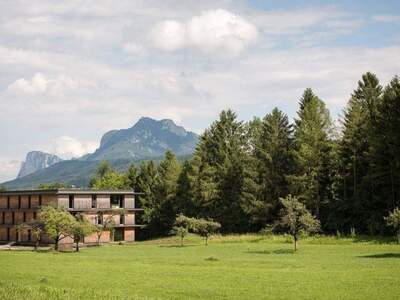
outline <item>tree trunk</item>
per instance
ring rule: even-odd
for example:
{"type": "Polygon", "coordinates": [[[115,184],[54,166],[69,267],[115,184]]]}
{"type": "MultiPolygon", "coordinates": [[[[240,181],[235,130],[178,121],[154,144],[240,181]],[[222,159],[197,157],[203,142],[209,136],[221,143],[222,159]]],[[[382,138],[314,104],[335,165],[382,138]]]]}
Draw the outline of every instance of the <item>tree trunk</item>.
{"type": "Polygon", "coordinates": [[[400,243],[400,231],[399,229],[397,235],[398,241],[397,241],[399,245],[400,243]]]}
{"type": "Polygon", "coordinates": [[[58,246],[59,242],[59,238],[56,238],[55,241],[54,250],[57,251],[58,251],[58,250],[59,246],[58,248],[59,244],[58,246]]]}
{"type": "Polygon", "coordinates": [[[181,236],[181,247],[183,247],[183,236],[181,236]]]}
{"type": "Polygon", "coordinates": [[[297,237],[298,236],[294,235],[294,251],[297,251],[297,237]]]}
{"type": "Polygon", "coordinates": [[[206,236],[205,239],[205,244],[207,247],[208,243],[208,236],[206,236]]]}
{"type": "Polygon", "coordinates": [[[76,244],[75,248],[76,252],[79,252],[79,241],[78,241],[74,244],[76,244]]]}
{"type": "Polygon", "coordinates": [[[97,238],[97,245],[100,246],[100,243],[101,235],[98,235],[97,238]]]}

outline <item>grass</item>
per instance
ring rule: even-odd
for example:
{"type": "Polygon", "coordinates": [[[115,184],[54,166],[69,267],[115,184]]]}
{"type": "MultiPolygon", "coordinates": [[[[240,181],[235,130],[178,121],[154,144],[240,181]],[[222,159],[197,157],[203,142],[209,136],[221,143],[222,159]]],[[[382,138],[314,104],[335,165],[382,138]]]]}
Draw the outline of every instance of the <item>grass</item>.
{"type": "Polygon", "coordinates": [[[115,245],[83,249],[80,253],[67,253],[20,251],[0,251],[0,299],[400,299],[400,246],[393,243],[386,243],[381,240],[326,237],[313,237],[300,241],[300,250],[294,253],[288,237],[283,236],[265,237],[257,235],[213,236],[208,246],[203,246],[201,238],[190,236],[186,241],[186,246],[181,248],[177,239],[168,238],[125,245],[115,245]]]}

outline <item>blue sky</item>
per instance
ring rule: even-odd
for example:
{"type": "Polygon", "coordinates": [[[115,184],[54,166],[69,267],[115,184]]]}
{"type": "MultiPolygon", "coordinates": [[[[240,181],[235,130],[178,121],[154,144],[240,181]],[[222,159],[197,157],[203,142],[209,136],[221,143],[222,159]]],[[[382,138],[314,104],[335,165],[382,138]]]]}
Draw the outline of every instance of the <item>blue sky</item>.
{"type": "Polygon", "coordinates": [[[310,87],[325,101],[334,119],[338,118],[358,80],[365,71],[376,72],[384,86],[395,75],[400,73],[400,1],[311,1],[149,0],[43,1],[3,0],[0,4],[0,137],[2,144],[0,151],[0,182],[14,177],[26,153],[31,150],[40,150],[54,153],[64,158],[77,157],[95,149],[103,133],[111,129],[131,127],[141,116],[171,119],[190,130],[200,133],[214,120],[222,109],[233,108],[241,120],[248,120],[255,116],[263,116],[276,106],[283,110],[292,118],[296,115],[297,103],[304,89],[310,87]]]}

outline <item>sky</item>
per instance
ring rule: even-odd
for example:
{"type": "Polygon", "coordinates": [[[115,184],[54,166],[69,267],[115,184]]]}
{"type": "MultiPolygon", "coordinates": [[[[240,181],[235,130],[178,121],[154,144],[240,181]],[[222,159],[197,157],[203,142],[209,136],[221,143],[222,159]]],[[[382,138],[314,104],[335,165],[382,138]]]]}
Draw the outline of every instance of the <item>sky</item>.
{"type": "Polygon", "coordinates": [[[27,152],[37,150],[53,153],[65,159],[76,157],[95,150],[102,135],[108,130],[131,127],[141,116],[170,119],[190,130],[200,133],[214,121],[222,109],[232,108],[241,120],[247,121],[255,116],[262,117],[276,106],[287,113],[290,118],[295,117],[299,99],[305,88],[311,87],[320,98],[325,101],[334,120],[339,117],[362,74],[368,71],[374,72],[385,86],[393,76],[400,74],[400,1],[328,1],[176,0],[75,0],[63,1],[41,0],[0,0],[0,182],[14,178],[27,152]]]}

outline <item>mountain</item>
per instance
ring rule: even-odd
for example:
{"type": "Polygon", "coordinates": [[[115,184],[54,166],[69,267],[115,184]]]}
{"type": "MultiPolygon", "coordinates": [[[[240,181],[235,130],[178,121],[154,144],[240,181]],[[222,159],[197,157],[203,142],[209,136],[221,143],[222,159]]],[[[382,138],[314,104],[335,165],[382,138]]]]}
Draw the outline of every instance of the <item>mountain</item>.
{"type": "Polygon", "coordinates": [[[55,155],[39,151],[30,151],[26,156],[26,158],[24,162],[22,162],[20,170],[18,174],[17,178],[20,178],[46,168],[55,164],[62,161],[62,159],[55,155]]]}
{"type": "Polygon", "coordinates": [[[59,161],[53,164],[51,159],[43,160],[44,164],[36,164],[35,155],[28,155],[25,164],[36,166],[44,166],[36,171],[30,174],[2,184],[8,189],[15,189],[34,188],[43,183],[53,183],[57,182],[80,187],[88,186],[90,178],[94,176],[98,164],[103,160],[108,160],[117,171],[125,171],[131,163],[138,164],[144,160],[152,160],[159,161],[163,159],[166,150],[170,150],[174,152],[180,160],[188,159],[193,153],[199,137],[195,133],[187,131],[182,127],[177,125],[171,120],[165,119],[160,121],[149,118],[143,117],[133,127],[126,129],[112,130],[105,133],[101,139],[99,148],[93,153],[85,155],[79,159],[59,161]]]}
{"type": "Polygon", "coordinates": [[[158,121],[147,117],[142,117],[132,128],[117,130],[112,130],[104,134],[101,140],[99,148],[92,154],[83,158],[88,161],[99,160],[132,159],[137,160],[163,156],[166,150],[172,150],[177,156],[192,154],[198,141],[198,135],[192,132],[188,132],[182,127],[175,124],[172,120],[166,119],[158,121]]]}

